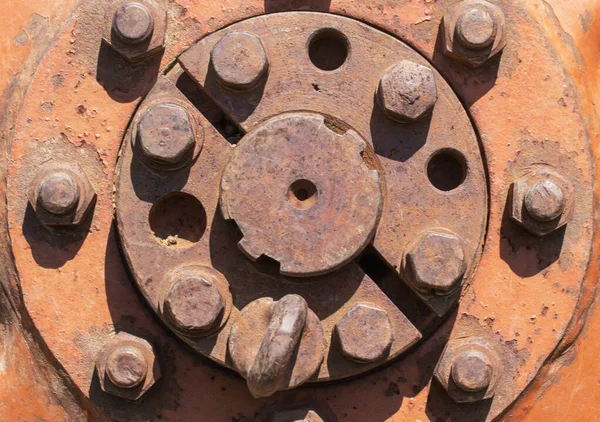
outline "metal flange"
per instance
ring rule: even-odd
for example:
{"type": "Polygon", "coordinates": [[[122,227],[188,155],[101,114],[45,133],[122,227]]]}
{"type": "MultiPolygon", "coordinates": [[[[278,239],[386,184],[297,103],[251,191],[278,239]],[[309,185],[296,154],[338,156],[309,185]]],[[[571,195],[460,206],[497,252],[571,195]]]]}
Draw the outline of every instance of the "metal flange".
{"type": "MultiPolygon", "coordinates": [[[[226,17],[225,11],[214,10],[214,19],[202,29],[176,25],[178,37],[166,38],[170,44],[163,65],[183,52],[177,65],[169,66],[137,110],[137,103],[116,103],[92,78],[78,80],[96,69],[98,57],[82,47],[73,62],[74,74],[64,71],[60,59],[42,62],[15,125],[8,173],[8,219],[15,258],[26,307],[48,348],[84,394],[98,404],[98,396],[93,395],[93,363],[114,324],[140,329],[167,349],[177,348],[145,311],[145,305],[127,283],[127,265],[147,304],[170,328],[176,318],[174,311],[162,312],[160,298],[171,270],[193,264],[215,269],[221,274],[233,298],[231,314],[213,335],[199,336],[197,330],[173,330],[195,350],[226,366],[233,367],[226,354],[232,325],[244,308],[257,299],[272,297],[276,301],[292,293],[304,298],[307,308],[320,318],[326,343],[323,362],[310,382],[333,380],[368,371],[407,352],[419,338],[433,336],[385,371],[393,380],[408,379],[409,388],[394,381],[398,392],[415,396],[420,408],[434,414],[475,414],[485,420],[501,414],[526,387],[564,334],[577,302],[590,251],[593,222],[589,142],[575,103],[562,106],[570,85],[539,29],[527,20],[527,13],[511,2],[497,2],[505,18],[502,55],[483,62],[477,72],[466,70],[435,48],[442,18],[459,1],[438,2],[424,25],[413,25],[403,2],[389,6],[395,23],[384,14],[374,17],[351,2],[332,6],[330,10],[375,23],[416,48],[356,20],[320,13],[280,13],[248,19],[265,5],[252,2],[239,15],[226,17]],[[250,261],[236,246],[242,236],[219,214],[221,176],[235,150],[247,141],[243,139],[269,120],[288,113],[307,112],[320,115],[333,133],[353,131],[367,143],[362,158],[371,170],[379,171],[383,203],[372,243],[360,252],[359,261],[335,258],[330,273],[301,280],[281,275],[280,268],[269,260],[250,261]],[[27,195],[38,167],[52,157],[81,164],[99,196],[89,233],[34,225],[27,195]],[[449,338],[483,337],[497,352],[504,370],[495,382],[496,391],[479,406],[456,405],[444,399],[444,390],[428,383],[442,346],[449,338]],[[539,239],[511,220],[510,185],[531,173],[531,166],[541,163],[564,180],[574,203],[563,225],[539,239]],[[157,153],[147,148],[145,158],[133,148],[133,135],[148,106],[176,100],[184,111],[172,114],[198,132],[183,130],[183,155],[180,148],[163,162],[179,161],[180,156],[186,157],[174,170],[153,166],[157,153]],[[245,69],[251,77],[231,82],[211,60],[212,49],[230,32],[250,34],[259,39],[269,63],[245,69]],[[458,258],[456,281],[431,285],[418,269],[424,267],[412,258],[434,236],[458,258]],[[346,321],[379,321],[378,329],[388,327],[381,311],[387,314],[391,343],[382,342],[373,353],[350,347],[361,337],[351,330],[344,336],[346,321]],[[122,262],[112,228],[113,176],[120,160],[116,186],[117,223],[126,259],[122,262]],[[541,47],[518,61],[514,39],[526,32],[530,43],[541,47]],[[414,95],[433,73],[435,97],[431,88],[424,105],[414,95]],[[532,82],[549,84],[533,99],[527,94],[532,82]],[[383,91],[390,79],[399,90],[390,102],[383,91]],[[374,261],[380,273],[365,265],[365,256],[374,261]],[[457,313],[448,312],[462,295],[457,313]],[[81,296],[98,295],[98,300],[82,301],[81,296]],[[434,313],[448,318],[437,332],[441,321],[434,313]],[[195,43],[199,33],[212,33],[195,43]],[[397,66],[403,60],[418,66],[397,66]],[[422,300],[435,313],[419,306],[422,300]]],[[[161,405],[174,394],[188,416],[198,404],[198,392],[209,383],[206,373],[220,374],[176,349],[178,364],[169,367],[169,377],[186,386],[185,393],[157,384],[156,398],[143,406],[161,405]]],[[[350,417],[388,417],[362,399],[374,399],[378,376],[313,391],[315,395],[335,399],[336,394],[360,403],[350,417]]],[[[520,203],[543,221],[557,212],[546,212],[560,202],[556,189],[543,184],[520,203]]],[[[87,4],[57,37],[57,47],[49,55],[71,48],[74,26],[97,16],[87,4]]],[[[228,381],[229,394],[238,394],[240,406],[257,409],[238,381],[228,381]]],[[[310,196],[311,185],[290,190],[301,207],[310,196]]],[[[208,413],[222,420],[223,412],[204,400],[208,413]]],[[[219,309],[214,289],[207,292],[212,309],[219,309]]],[[[207,12],[191,7],[185,12],[197,19],[207,12]]],[[[394,403],[394,411],[409,412],[407,403],[394,403]]],[[[487,381],[460,381],[468,389],[487,381]]],[[[469,46],[478,38],[464,34],[469,46]]],[[[193,320],[203,328],[211,322],[193,320]]],[[[181,14],[173,18],[178,23],[185,21],[181,14]]]]}

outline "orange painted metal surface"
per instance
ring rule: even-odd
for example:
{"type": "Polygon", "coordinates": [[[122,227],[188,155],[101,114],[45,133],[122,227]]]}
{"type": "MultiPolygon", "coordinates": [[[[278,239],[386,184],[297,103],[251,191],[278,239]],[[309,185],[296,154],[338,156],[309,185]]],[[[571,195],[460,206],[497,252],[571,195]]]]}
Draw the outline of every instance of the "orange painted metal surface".
{"type": "MultiPolygon", "coordinates": [[[[456,315],[437,332],[417,352],[382,370],[349,382],[285,393],[272,399],[253,400],[241,379],[192,355],[154,319],[130,281],[122,261],[113,224],[113,178],[122,140],[140,97],[161,69],[200,37],[230,23],[262,13],[286,10],[291,2],[234,1],[184,2],[172,3],[167,49],[159,64],[140,73],[140,85],[121,85],[111,78],[112,52],[100,48],[101,30],[93,23],[104,7],[87,1],[77,9],[67,2],[31,1],[22,7],[15,2],[2,3],[0,10],[11,19],[1,30],[0,88],[4,89],[3,145],[9,153],[7,211],[16,272],[7,271],[2,283],[7,293],[6,312],[16,309],[0,345],[5,364],[0,395],[0,412],[17,420],[151,419],[187,420],[200,412],[209,420],[253,420],[272,407],[315,399],[326,403],[340,420],[428,420],[443,416],[429,399],[432,367],[421,363],[423,355],[439,356],[446,338],[491,329],[498,338],[512,343],[520,370],[514,375],[514,391],[526,390],[504,417],[510,420],[588,420],[597,400],[600,368],[595,357],[599,314],[594,302],[599,242],[591,237],[599,216],[592,221],[585,213],[592,210],[592,196],[582,195],[575,223],[584,228],[576,238],[566,237],[562,252],[568,260],[559,266],[550,251],[549,263],[540,272],[538,257],[524,249],[512,252],[503,239],[503,211],[509,184],[518,176],[519,160],[534,143],[557,149],[565,159],[554,164],[563,168],[584,169],[570,174],[580,186],[597,186],[586,147],[597,157],[598,121],[596,113],[598,36],[594,28],[599,2],[524,1],[508,16],[518,36],[502,58],[504,65],[492,86],[475,78],[465,79],[438,54],[427,26],[436,26],[449,1],[401,1],[379,7],[354,1],[306,2],[290,8],[339,13],[369,22],[407,40],[441,70],[470,111],[482,138],[489,171],[491,200],[486,247],[471,288],[467,289],[456,315]],[[34,216],[28,215],[23,197],[38,166],[54,156],[81,163],[93,183],[99,198],[88,234],[63,239],[59,249],[49,240],[52,233],[28,229],[37,223],[34,216]],[[95,358],[104,341],[117,330],[124,330],[155,340],[163,357],[163,379],[141,402],[124,406],[117,398],[104,397],[93,374],[95,358]],[[550,116],[522,106],[536,102],[552,103],[550,116]],[[547,295],[551,281],[560,280],[558,288],[568,293],[547,295]]],[[[10,258],[9,241],[5,236],[3,256],[10,258]]],[[[485,419],[488,409],[482,409],[475,418],[485,419]]]]}

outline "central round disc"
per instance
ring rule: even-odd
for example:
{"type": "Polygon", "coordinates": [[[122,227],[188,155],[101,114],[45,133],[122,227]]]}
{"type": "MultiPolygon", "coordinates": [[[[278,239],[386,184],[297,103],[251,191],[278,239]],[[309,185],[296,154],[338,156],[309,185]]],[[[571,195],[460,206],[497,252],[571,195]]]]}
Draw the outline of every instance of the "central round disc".
{"type": "Polygon", "coordinates": [[[340,130],[338,126],[327,124],[323,116],[311,113],[289,113],[272,118],[246,136],[237,146],[222,176],[220,205],[225,218],[235,220],[244,237],[239,243],[239,247],[253,261],[264,255],[279,262],[281,274],[300,277],[316,276],[338,269],[358,255],[372,239],[381,214],[382,198],[379,172],[368,165],[363,156],[375,157],[366,150],[367,144],[356,132],[340,130]]]}

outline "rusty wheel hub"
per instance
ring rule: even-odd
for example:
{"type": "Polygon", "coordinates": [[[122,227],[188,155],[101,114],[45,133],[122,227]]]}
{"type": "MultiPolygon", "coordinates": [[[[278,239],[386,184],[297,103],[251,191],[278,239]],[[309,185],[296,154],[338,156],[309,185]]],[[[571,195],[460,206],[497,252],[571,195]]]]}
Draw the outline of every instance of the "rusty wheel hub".
{"type": "MultiPolygon", "coordinates": [[[[157,412],[181,406],[183,419],[195,417],[200,404],[211,420],[226,420],[233,395],[250,415],[266,402],[251,399],[302,386],[355,377],[355,381],[311,389],[310,394],[334,403],[357,401],[352,420],[385,420],[398,411],[406,418],[458,415],[469,421],[495,418],[518,398],[567,333],[585,283],[592,242],[592,160],[585,128],[562,68],[527,14],[512,2],[476,0],[432,2],[434,12],[416,26],[412,1],[393,2],[377,15],[349,0],[340,0],[330,14],[314,12],[256,13],[277,11],[253,0],[230,16],[223,6],[206,11],[195,4],[175,12],[170,2],[117,0],[105,6],[87,1],[42,62],[15,122],[8,173],[7,217],[24,306],[46,347],[87,398],[113,416],[116,406],[106,405],[99,391],[130,400],[161,391],[139,405],[157,412]],[[89,34],[73,45],[72,38],[82,28],[94,28],[102,46],[97,57],[90,57],[89,34]],[[245,379],[228,377],[224,387],[212,381],[225,373],[198,360],[194,352],[238,373],[245,379]],[[529,56],[516,53],[520,31],[532,37],[522,44],[541,46],[529,56]],[[371,404],[381,398],[381,379],[386,383],[385,406],[371,404]],[[545,87],[531,95],[532,78],[545,87]],[[64,71],[64,51],[75,56],[64,71]],[[218,394],[205,394],[212,382],[218,394]],[[387,33],[363,22],[373,21],[387,33]]],[[[329,420],[322,407],[310,405],[276,412],[274,420],[329,420]]]]}
{"type": "Polygon", "coordinates": [[[199,352],[242,373],[254,395],[263,396],[310,381],[316,382],[353,376],[396,358],[440,323],[432,317],[417,327],[358,264],[363,255],[379,256],[378,266],[392,268],[415,293],[412,301],[422,301],[442,317],[458,299],[463,282],[477,263],[487,215],[487,190],[480,148],[468,118],[449,86],[415,51],[390,36],[347,18],[305,13],[289,13],[247,20],[203,39],[181,55],[181,65],[160,80],[135,115],[121,163],[116,192],[118,225],[131,270],[146,297],[173,330],[199,352]],[[174,268],[191,264],[207,266],[231,293],[232,313],[228,323],[221,315],[225,296],[199,276],[184,279],[170,275],[174,268]],[[178,205],[165,206],[165,199],[174,195],[196,199],[202,219],[173,217],[185,211],[178,205]],[[207,118],[206,105],[223,114],[242,134],[232,144],[222,135],[223,128],[207,118]],[[183,152],[203,143],[199,158],[185,162],[183,152]],[[273,28],[300,28],[285,39],[273,35],[273,28]],[[208,94],[203,103],[193,100],[192,93],[199,88],[208,94]],[[176,102],[181,110],[178,118],[169,104],[176,102]],[[190,76],[195,80],[183,88],[182,81],[190,76]],[[297,298],[300,302],[291,306],[288,298],[297,298]]]}

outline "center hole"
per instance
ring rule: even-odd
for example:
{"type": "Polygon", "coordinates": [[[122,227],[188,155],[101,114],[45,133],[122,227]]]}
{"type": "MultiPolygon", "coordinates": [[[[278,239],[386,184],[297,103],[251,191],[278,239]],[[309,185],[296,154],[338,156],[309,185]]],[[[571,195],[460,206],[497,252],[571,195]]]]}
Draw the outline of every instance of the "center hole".
{"type": "Polygon", "coordinates": [[[316,203],[318,194],[317,187],[311,181],[304,179],[299,179],[291,184],[288,191],[288,199],[293,206],[299,209],[307,209],[312,207],[316,203]]]}

